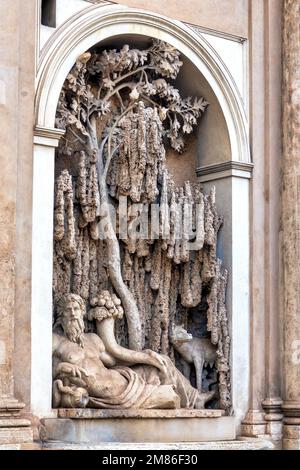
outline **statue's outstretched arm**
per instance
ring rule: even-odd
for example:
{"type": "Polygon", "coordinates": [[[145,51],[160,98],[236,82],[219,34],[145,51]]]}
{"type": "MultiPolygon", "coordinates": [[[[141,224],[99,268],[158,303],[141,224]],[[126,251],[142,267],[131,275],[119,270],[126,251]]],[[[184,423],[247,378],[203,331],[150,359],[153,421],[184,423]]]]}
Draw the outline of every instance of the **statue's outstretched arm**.
{"type": "Polygon", "coordinates": [[[114,318],[106,318],[100,321],[96,319],[97,332],[104,344],[106,351],[116,359],[116,360],[129,365],[140,364],[144,364],[153,366],[165,372],[165,364],[163,358],[157,354],[153,352],[134,351],[124,348],[118,344],[115,338],[114,331],[114,318]]]}
{"type": "Polygon", "coordinates": [[[108,291],[102,291],[96,300],[95,307],[90,310],[88,316],[89,320],[95,320],[96,324],[97,332],[105,347],[106,352],[119,362],[129,365],[140,364],[150,365],[157,368],[165,374],[166,372],[166,365],[163,357],[152,351],[137,351],[124,348],[117,343],[114,333],[114,326],[115,318],[119,319],[123,317],[124,311],[121,305],[121,302],[115,294],[112,294],[108,291]]]}

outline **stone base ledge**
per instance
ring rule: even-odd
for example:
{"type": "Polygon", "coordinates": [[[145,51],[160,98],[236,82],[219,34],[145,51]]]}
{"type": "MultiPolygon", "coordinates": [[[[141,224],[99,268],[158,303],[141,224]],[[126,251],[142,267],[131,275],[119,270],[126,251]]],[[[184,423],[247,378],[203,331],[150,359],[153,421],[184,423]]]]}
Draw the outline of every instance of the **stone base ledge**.
{"type": "Polygon", "coordinates": [[[11,397],[0,398],[0,445],[12,445],[24,443],[29,443],[33,441],[33,431],[31,426],[31,422],[27,419],[23,418],[20,414],[21,410],[24,408],[24,404],[11,397]]]}
{"type": "Polygon", "coordinates": [[[73,417],[63,418],[46,418],[41,420],[47,441],[58,441],[66,443],[70,443],[94,445],[100,445],[105,442],[126,443],[155,442],[164,443],[220,441],[232,440],[236,438],[236,425],[234,417],[219,416],[207,417],[202,416],[200,417],[191,416],[187,417],[180,416],[170,417],[166,418],[165,412],[161,412],[161,415],[143,417],[139,415],[134,417],[116,417],[111,415],[108,417],[96,417],[91,415],[87,418],[74,413],[73,417]]]}
{"type": "Polygon", "coordinates": [[[191,409],[167,410],[162,410],[156,409],[152,410],[130,409],[131,410],[91,409],[58,409],[57,414],[58,418],[85,419],[108,419],[123,418],[148,419],[153,418],[157,419],[160,418],[165,419],[182,418],[218,418],[224,416],[225,414],[224,410],[208,409],[201,410],[191,409]]]}
{"type": "Polygon", "coordinates": [[[251,450],[255,451],[260,450],[272,450],[275,448],[269,440],[254,438],[253,439],[239,441],[241,440],[222,441],[216,442],[217,441],[186,443],[173,443],[167,444],[153,443],[149,444],[141,443],[103,443],[101,446],[85,444],[66,444],[62,442],[51,442],[43,443],[42,449],[49,450],[96,450],[103,451],[146,450],[178,450],[182,451],[187,450],[192,450],[196,451],[201,450],[251,450]]]}
{"type": "Polygon", "coordinates": [[[29,420],[20,418],[0,418],[0,429],[2,428],[21,427],[29,427],[31,426],[31,422],[29,420]]]}
{"type": "Polygon", "coordinates": [[[24,442],[26,443],[12,444],[0,444],[0,451],[5,450],[9,451],[14,450],[22,450],[20,451],[27,450],[25,451],[29,450],[31,451],[34,450],[43,450],[42,445],[40,442],[24,442]]]}
{"type": "Polygon", "coordinates": [[[149,444],[141,443],[103,443],[99,446],[86,444],[67,444],[59,441],[55,442],[36,443],[5,445],[0,445],[0,450],[45,450],[49,451],[66,450],[92,450],[105,451],[144,450],[176,450],[180,451],[189,450],[255,450],[273,450],[274,446],[269,440],[265,439],[253,438],[254,439],[234,440],[230,441],[187,443],[171,443],[167,444],[153,443],[149,444]]]}
{"type": "Polygon", "coordinates": [[[29,443],[33,441],[33,432],[31,428],[29,427],[7,427],[5,428],[0,428],[0,443],[3,445],[17,444],[24,443],[29,443]]]}

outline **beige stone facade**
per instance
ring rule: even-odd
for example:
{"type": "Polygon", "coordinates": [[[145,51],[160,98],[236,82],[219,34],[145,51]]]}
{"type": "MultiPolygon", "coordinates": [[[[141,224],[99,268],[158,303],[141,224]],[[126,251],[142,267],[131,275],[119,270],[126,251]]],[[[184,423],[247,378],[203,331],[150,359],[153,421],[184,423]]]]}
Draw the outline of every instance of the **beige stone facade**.
{"type": "MultiPolygon", "coordinates": [[[[37,445],[45,435],[70,443],[76,441],[81,426],[88,429],[85,446],[101,421],[105,427],[103,441],[122,440],[124,419],[131,430],[132,442],[146,442],[147,419],[153,436],[156,424],[161,421],[160,442],[180,442],[180,419],[191,429],[191,441],[229,441],[232,447],[239,437],[262,439],[264,448],[300,449],[300,381],[299,242],[299,85],[299,36],[300,0],[187,0],[184,5],[178,0],[128,0],[116,2],[75,0],[57,0],[53,2],[0,0],[0,263],[0,445],[37,445]],[[154,412],[128,416],[57,411],[51,408],[52,378],[52,231],[54,187],[54,154],[63,132],[55,128],[54,118],[60,91],[67,75],[79,55],[99,43],[111,46],[120,44],[120,35],[123,42],[143,41],[143,37],[155,37],[174,45],[185,56],[180,85],[185,94],[207,94],[210,109],[194,139],[189,139],[184,160],[174,166],[174,178],[179,182],[188,179],[201,182],[206,191],[215,185],[217,193],[217,208],[226,222],[222,233],[220,250],[229,274],[227,297],[232,345],[231,370],[233,408],[231,416],[204,411],[180,416],[154,412]],[[42,14],[47,2],[53,8],[42,14]],[[114,420],[119,430],[114,435],[114,420]]],[[[171,153],[169,159],[171,167],[176,158],[171,153]]]]}

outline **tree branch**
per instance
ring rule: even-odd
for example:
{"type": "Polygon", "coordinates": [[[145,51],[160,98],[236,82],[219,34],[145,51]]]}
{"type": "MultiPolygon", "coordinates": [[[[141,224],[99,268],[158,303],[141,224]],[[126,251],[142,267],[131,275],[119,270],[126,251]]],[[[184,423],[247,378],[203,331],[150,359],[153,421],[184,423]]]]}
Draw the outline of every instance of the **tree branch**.
{"type": "Polygon", "coordinates": [[[123,111],[125,107],[121,96],[118,90],[116,94],[116,95],[119,100],[121,108],[122,112],[123,111]]]}
{"type": "Polygon", "coordinates": [[[86,143],[71,127],[70,125],[68,128],[68,129],[73,135],[76,139],[80,141],[83,145],[86,145],[86,143]]]}
{"type": "Polygon", "coordinates": [[[156,68],[146,65],[148,66],[143,66],[133,71],[129,72],[126,74],[115,80],[114,83],[116,85],[123,80],[140,72],[144,70],[153,70],[156,68]]]}
{"type": "Polygon", "coordinates": [[[154,106],[159,108],[160,106],[160,105],[145,95],[143,94],[141,94],[141,97],[149,102],[154,105],[154,106]]]}
{"type": "Polygon", "coordinates": [[[134,82],[126,82],[126,83],[119,85],[117,88],[110,92],[104,97],[102,101],[107,101],[111,98],[117,93],[118,93],[124,88],[131,88],[131,89],[135,87],[136,85],[136,83],[134,82]]]}

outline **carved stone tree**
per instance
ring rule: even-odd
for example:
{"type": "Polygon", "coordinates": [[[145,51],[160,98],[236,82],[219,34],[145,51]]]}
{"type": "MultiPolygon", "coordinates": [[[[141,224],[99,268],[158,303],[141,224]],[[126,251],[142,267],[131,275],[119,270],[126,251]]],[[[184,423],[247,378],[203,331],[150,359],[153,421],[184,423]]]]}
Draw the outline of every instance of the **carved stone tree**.
{"type": "Polygon", "coordinates": [[[61,93],[57,114],[57,127],[67,130],[58,150],[56,165],[54,276],[54,310],[61,296],[69,292],[82,296],[88,309],[101,307],[103,289],[114,291],[120,299],[126,318],[117,322],[116,333],[119,342],[133,350],[139,351],[146,347],[174,358],[171,338],[175,323],[183,323],[187,328],[190,309],[202,306],[207,316],[206,328],[212,343],[218,347],[216,369],[218,373],[220,406],[227,409],[230,405],[229,340],[225,302],[227,275],[216,255],[217,235],[222,222],[216,211],[214,190],[208,195],[203,194],[199,186],[186,182],[182,188],[176,188],[166,165],[166,149],[168,144],[180,154],[184,149],[183,134],[190,134],[207,105],[203,98],[182,98],[179,92],[172,84],[182,66],[179,51],[162,41],[153,40],[148,48],[143,50],[131,49],[126,45],[120,50],[86,52],[80,57],[67,77],[61,93]]]}

